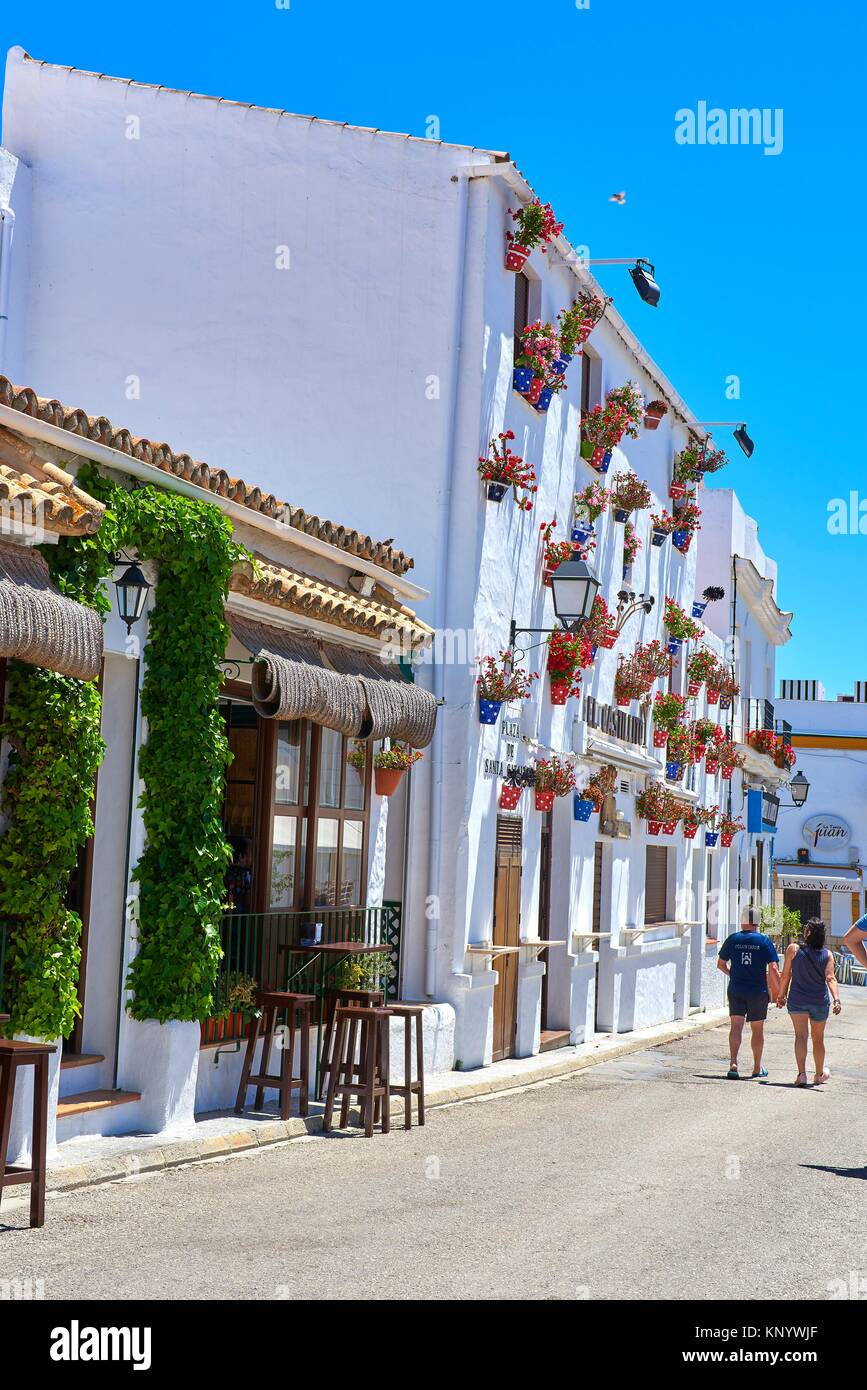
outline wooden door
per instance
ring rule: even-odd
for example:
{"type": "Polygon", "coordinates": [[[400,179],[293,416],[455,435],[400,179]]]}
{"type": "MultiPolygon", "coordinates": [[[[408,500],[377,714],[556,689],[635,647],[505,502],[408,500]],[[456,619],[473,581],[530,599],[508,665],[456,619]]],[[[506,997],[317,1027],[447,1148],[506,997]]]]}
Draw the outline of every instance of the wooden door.
{"type": "MultiPolygon", "coordinates": [[[[520,937],[522,850],[522,822],[520,818],[497,816],[493,940],[495,945],[518,946],[520,937]]],[[[497,958],[494,964],[500,978],[494,992],[493,1029],[493,1061],[514,1055],[517,1008],[518,954],[511,953],[497,958]]]]}
{"type": "MultiPolygon", "coordinates": [[[[595,933],[601,931],[602,905],[603,845],[598,841],[594,848],[594,861],[592,915],[591,931],[595,933]]],[[[597,958],[595,972],[594,1008],[595,1012],[594,1024],[596,1031],[599,1031],[599,955],[601,951],[602,943],[595,940],[592,944],[597,952],[597,958]]]]}
{"type": "MultiPolygon", "coordinates": [[[[540,879],[538,933],[539,940],[548,940],[550,936],[550,911],[553,821],[553,810],[543,814],[541,830],[540,861],[540,879]]],[[[541,996],[541,1031],[548,1030],[548,969],[542,977],[541,996]]],[[[546,953],[543,958],[547,964],[551,953],[546,953]]]]}

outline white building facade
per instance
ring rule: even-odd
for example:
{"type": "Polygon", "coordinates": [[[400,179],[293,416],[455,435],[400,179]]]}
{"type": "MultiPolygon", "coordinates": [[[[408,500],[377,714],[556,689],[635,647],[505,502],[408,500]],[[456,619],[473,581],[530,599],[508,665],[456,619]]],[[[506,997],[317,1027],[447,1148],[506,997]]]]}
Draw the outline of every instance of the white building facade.
{"type": "MultiPolygon", "coordinates": [[[[512,389],[516,325],[556,318],[593,279],[562,237],[517,276],[503,265],[508,213],[534,194],[505,155],[303,118],[44,65],[13,49],[6,72],[2,195],[15,235],[5,243],[1,275],[10,314],[0,364],[5,376],[113,416],[148,437],[182,439],[193,455],[374,534],[396,534],[433,599],[404,585],[404,594],[435,632],[431,663],[417,674],[441,703],[434,743],[413,774],[405,855],[391,855],[383,896],[403,902],[402,995],[447,1003],[455,1009],[453,1064],[462,1068],[668,1020],[723,1001],[714,965],[718,943],[738,918],[730,897],[750,873],[770,892],[768,836],[739,836],[732,850],[650,833],[635,811],[635,794],[666,774],[645,707],[616,708],[614,681],[619,656],[659,638],[666,596],[687,610],[708,583],[725,587],[726,600],[708,608],[702,642],[724,660],[730,636],[732,556],[738,554],[736,624],[742,697],[771,699],[774,651],[789,629],[773,598],[775,574],[732,493],[704,491],[705,524],[688,552],[651,544],[649,515],[668,506],[673,457],[696,437],[692,413],[613,307],[593,332],[584,358],[568,367],[568,389],[542,414],[512,389]],[[612,612],[623,590],[654,599],[651,610],[638,609],[585,673],[581,696],[553,706],[538,635],[554,625],[551,590],[542,583],[540,524],[557,520],[556,538],[569,537],[575,492],[600,476],[579,455],[581,412],[629,380],[669,408],[660,426],[615,449],[605,486],[630,469],[651,487],[652,505],[633,517],[642,549],[624,566],[624,528],[607,513],[599,520],[591,562],[612,612]],[[618,774],[609,816],[576,821],[571,797],[558,798],[551,813],[536,812],[529,790],[511,813],[499,807],[503,769],[553,752],[576,763],[580,779],[611,765],[618,774]],[[487,727],[478,718],[475,659],[507,648],[514,622],[527,669],[541,673],[531,699],[487,727]],[[499,432],[514,431],[514,450],[533,466],[538,484],[532,512],[485,500],[475,462],[499,432]]],[[[718,803],[721,787],[698,765],[677,792],[688,804],[718,803]]],[[[779,781],[769,760],[755,754],[748,785],[770,789],[779,781]]],[[[669,688],[686,690],[684,647],[669,688]]],[[[715,717],[700,695],[692,714],[715,717]]],[[[737,707],[738,738],[751,727],[737,707]]]]}

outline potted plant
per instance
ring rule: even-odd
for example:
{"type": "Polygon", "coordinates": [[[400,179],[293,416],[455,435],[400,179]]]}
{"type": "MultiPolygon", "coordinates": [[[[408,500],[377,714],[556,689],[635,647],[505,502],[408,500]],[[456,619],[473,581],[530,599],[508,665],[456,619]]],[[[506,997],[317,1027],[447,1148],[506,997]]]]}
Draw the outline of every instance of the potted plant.
{"type": "Polygon", "coordinates": [[[610,498],[615,521],[624,524],[633,511],[646,509],[650,506],[651,494],[649,485],[630,471],[617,476],[611,490],[610,498]]]}
{"type": "Polygon", "coordinates": [[[714,449],[707,439],[701,448],[697,451],[696,470],[700,476],[709,473],[715,473],[728,464],[728,460],[724,451],[720,449],[714,449]]]}
{"type": "Polygon", "coordinates": [[[415,750],[404,744],[393,742],[388,749],[382,749],[374,755],[374,779],[376,796],[390,797],[397,788],[405,772],[424,755],[421,751],[415,750]]]}
{"type": "Polygon", "coordinates": [[[643,412],[643,398],[633,382],[609,392],[604,406],[597,404],[592,411],[582,417],[580,455],[601,473],[607,472],[613,451],[625,434],[637,439],[643,412]]]}
{"type": "Polygon", "coordinates": [[[628,569],[642,548],[642,543],[632,522],[628,521],[624,525],[623,548],[623,572],[625,576],[628,569]]]}
{"type": "Polygon", "coordinates": [[[701,511],[693,500],[689,499],[676,505],[675,510],[676,528],[672,533],[672,543],[684,554],[688,552],[694,534],[700,527],[701,511]]]}
{"type": "Polygon", "coordinates": [[[575,789],[575,773],[573,765],[555,754],[551,754],[550,758],[538,760],[535,765],[535,807],[539,812],[552,810],[555,797],[567,795],[575,789]]]}
{"type": "Polygon", "coordinates": [[[777,736],[773,730],[763,729],[756,729],[748,731],[747,740],[749,744],[755,751],[772,759],[776,753],[777,736]]]}
{"type": "Polygon", "coordinates": [[[713,819],[708,822],[705,828],[705,848],[712,848],[716,847],[719,837],[719,832],[716,828],[716,814],[718,814],[718,808],[714,808],[715,812],[713,819]]]}
{"type": "Polygon", "coordinates": [[[246,1021],[250,1021],[261,1014],[257,999],[259,984],[257,979],[240,971],[229,970],[220,975],[214,989],[215,1011],[211,1013],[211,1020],[223,1024],[236,1014],[246,1021]]]}
{"type": "Polygon", "coordinates": [[[558,222],[550,204],[543,205],[537,200],[522,206],[515,211],[509,210],[517,231],[507,230],[506,269],[515,272],[521,272],[532,250],[539,246],[544,254],[549,242],[563,231],[563,223],[558,222]]]}
{"type": "Polygon", "coordinates": [[[668,651],[674,656],[684,640],[696,640],[701,634],[701,629],[671,597],[666,597],[664,603],[663,623],[669,635],[668,651]]]}
{"type": "Polygon", "coordinates": [[[607,394],[606,401],[623,412],[619,439],[626,435],[634,439],[638,439],[645,412],[644,397],[637,384],[631,380],[621,386],[613,389],[607,394]]]}
{"type": "Polygon", "coordinates": [[[655,400],[648,403],[645,408],[644,424],[644,428],[650,431],[655,431],[668,411],[668,407],[666,403],[660,400],[655,400]]]}
{"type": "Polygon", "coordinates": [[[688,681],[688,695],[695,698],[700,692],[701,686],[709,679],[716,679],[718,672],[718,661],[714,653],[705,647],[700,647],[691,653],[687,661],[686,670],[688,681]]]}
{"type": "Polygon", "coordinates": [[[703,751],[707,749],[709,744],[718,742],[724,735],[719,725],[709,718],[699,718],[694,722],[693,729],[695,739],[703,751]]]}
{"type": "Polygon", "coordinates": [[[721,747],[727,743],[725,732],[716,724],[706,746],[705,761],[705,769],[708,775],[715,775],[719,769],[721,758],[721,747]]]}
{"type": "Polygon", "coordinates": [[[745,759],[737,750],[731,740],[723,739],[717,745],[716,752],[719,758],[721,775],[724,780],[731,780],[735,769],[745,766],[745,759]]]}
{"type": "Polygon", "coordinates": [[[541,529],[543,540],[543,583],[546,587],[550,587],[552,574],[563,562],[571,558],[575,552],[575,545],[571,540],[554,541],[551,536],[557,524],[556,518],[550,522],[541,524],[541,529]]]}
{"type": "Polygon", "coordinates": [[[714,686],[719,690],[719,706],[722,711],[730,708],[733,700],[740,692],[739,683],[732,673],[721,667],[714,686]]]}
{"type": "Polygon", "coordinates": [[[618,781],[618,773],[615,764],[605,764],[589,779],[585,793],[592,802],[597,811],[601,810],[605,799],[616,792],[618,781]]]}
{"type": "Polygon", "coordinates": [[[667,538],[677,529],[677,519],[663,508],[659,513],[651,514],[651,525],[652,529],[651,540],[653,546],[658,547],[662,546],[667,538]]]}
{"type": "Polygon", "coordinates": [[[533,405],[538,405],[549,378],[553,375],[552,368],[560,353],[560,341],[553,324],[537,320],[522,330],[520,350],[515,362],[513,384],[515,391],[522,395],[533,405]]]}
{"type": "Polygon", "coordinates": [[[500,792],[499,805],[502,809],[514,810],[519,803],[521,795],[525,785],[524,770],[519,768],[513,768],[507,774],[500,792]]]}
{"type": "Polygon", "coordinates": [[[595,648],[601,647],[609,649],[614,647],[618,634],[615,620],[601,594],[597,594],[590,615],[581,629],[582,633],[590,642],[595,656],[595,648]]]}
{"type": "Polygon", "coordinates": [[[580,491],[575,493],[573,501],[574,511],[574,520],[571,533],[572,540],[579,544],[586,544],[594,531],[595,523],[608,507],[610,500],[610,493],[599,481],[593,481],[580,491]]]}
{"type": "Polygon", "coordinates": [[[640,699],[649,693],[655,680],[671,672],[671,658],[658,641],[655,640],[647,644],[637,646],[629,656],[621,659],[615,678],[615,698],[618,704],[625,706],[633,699],[640,699]]]}
{"type": "Polygon", "coordinates": [[[678,808],[680,804],[667,787],[661,782],[652,782],[635,797],[635,806],[638,817],[648,823],[648,834],[659,834],[665,825],[670,823],[673,816],[676,824],[678,808]]]}
{"type": "MultiPolygon", "coordinates": [[[[700,463],[700,449],[695,443],[680,451],[675,458],[673,468],[673,479],[672,486],[681,489],[679,496],[683,496],[700,481],[702,474],[700,463]]],[[[676,496],[675,492],[669,495],[676,496]]]]}
{"type": "Polygon", "coordinates": [[[797,759],[796,755],[792,746],[780,737],[774,756],[774,760],[777,766],[784,770],[790,770],[795,766],[797,759]]]}
{"type": "Polygon", "coordinates": [[[719,824],[720,842],[723,847],[727,847],[731,846],[735,834],[739,833],[745,829],[745,825],[743,821],[740,817],[734,817],[727,815],[720,816],[719,824]]]}
{"type": "Polygon", "coordinates": [[[564,705],[569,695],[579,695],[581,686],[580,671],[592,663],[592,645],[583,634],[569,632],[559,628],[552,631],[548,638],[547,668],[550,680],[551,701],[553,705],[564,705]]]}
{"type": "Polygon", "coordinates": [[[520,509],[530,511],[533,505],[531,497],[537,490],[536,475],[532,469],[521,457],[514,454],[509,445],[516,435],[510,429],[490,439],[487,456],[480,456],[478,460],[478,472],[485,486],[488,500],[500,503],[508,489],[512,488],[515,502],[520,509]]]}
{"type": "Polygon", "coordinates": [[[709,827],[714,825],[718,807],[703,807],[697,806],[690,806],[685,810],[682,820],[683,834],[685,839],[694,839],[700,826],[709,827]]]}
{"type": "Polygon", "coordinates": [[[684,715],[686,702],[685,697],[674,693],[656,693],[652,710],[652,719],[655,726],[653,737],[654,746],[661,749],[667,745],[669,732],[681,723],[684,715]]]}
{"type": "Polygon", "coordinates": [[[480,672],[477,678],[479,698],[479,722],[488,725],[496,725],[502,704],[513,700],[530,698],[532,690],[532,681],[538,678],[538,673],[529,673],[514,666],[513,653],[509,650],[499,652],[498,657],[486,656],[480,660],[480,672]]]}
{"type": "Polygon", "coordinates": [[[567,365],[574,355],[587,340],[593,329],[602,317],[608,304],[612,302],[611,298],[603,298],[588,291],[582,291],[571,307],[560,311],[558,318],[558,324],[561,343],[561,359],[567,365]]]}
{"type": "Polygon", "coordinates": [[[692,761],[695,747],[692,731],[689,726],[677,724],[668,733],[666,756],[666,777],[670,780],[678,781],[682,779],[686,765],[692,761]]]}
{"type": "Polygon", "coordinates": [[[692,617],[698,619],[702,618],[709,603],[722,599],[725,592],[723,588],[716,586],[708,586],[703,592],[701,600],[694,600],[692,606],[692,617]]]}

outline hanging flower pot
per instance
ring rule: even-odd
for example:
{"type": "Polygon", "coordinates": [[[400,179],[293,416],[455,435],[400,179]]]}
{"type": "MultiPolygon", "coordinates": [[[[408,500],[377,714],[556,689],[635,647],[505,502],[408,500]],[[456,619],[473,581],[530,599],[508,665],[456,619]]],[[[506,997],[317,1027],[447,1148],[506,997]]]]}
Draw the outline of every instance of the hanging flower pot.
{"type": "Polygon", "coordinates": [[[721,775],[724,780],[731,781],[734,769],[731,765],[727,765],[722,768],[721,775]]]}
{"type": "Polygon", "coordinates": [[[705,831],[705,846],[708,848],[716,847],[719,837],[719,832],[713,831],[705,831]]]}
{"type": "Polygon", "coordinates": [[[707,705],[712,706],[717,705],[720,697],[720,692],[715,689],[708,688],[706,693],[707,705]]]}
{"type": "Polygon", "coordinates": [[[668,780],[679,780],[683,773],[683,765],[678,761],[666,761],[666,776],[668,780]]]}
{"type": "Polygon", "coordinates": [[[598,644],[591,644],[591,660],[595,660],[599,649],[598,644]]]}
{"type": "Polygon", "coordinates": [[[576,521],[571,530],[570,538],[573,543],[579,545],[585,545],[595,531],[592,523],[576,521]]]}
{"type": "Polygon", "coordinates": [[[376,796],[389,797],[397,790],[405,770],[401,768],[386,768],[374,768],[374,779],[376,796]]]}
{"type": "Polygon", "coordinates": [[[507,270],[517,273],[521,271],[525,265],[530,255],[530,248],[513,241],[507,245],[505,264],[507,270]]]}
{"type": "Polygon", "coordinates": [[[668,732],[666,729],[658,728],[653,730],[653,747],[662,748],[666,746],[668,739],[668,732]]]}
{"type": "Polygon", "coordinates": [[[600,645],[607,649],[613,649],[615,645],[618,635],[616,631],[609,631],[602,635],[600,641],[600,645]]]}
{"type": "Polygon", "coordinates": [[[580,454],[583,459],[587,460],[591,460],[595,451],[595,446],[591,441],[582,439],[580,445],[580,454]]]}
{"type": "Polygon", "coordinates": [[[708,605],[707,601],[697,600],[692,602],[692,617],[698,619],[702,617],[708,605]]]}
{"type": "Polygon", "coordinates": [[[529,391],[532,383],[534,374],[532,368],[528,367],[518,367],[513,369],[513,389],[517,392],[523,395],[529,391]]]}
{"type": "Polygon", "coordinates": [[[593,457],[591,461],[594,467],[601,473],[607,473],[612,460],[612,451],[598,448],[594,451],[593,457]]]}
{"type": "Polygon", "coordinates": [[[722,710],[729,710],[732,704],[732,697],[730,694],[720,693],[719,700],[719,708],[722,710]]]}
{"type": "Polygon", "coordinates": [[[686,498],[687,489],[684,484],[672,482],[669,488],[669,497],[674,500],[682,500],[686,498]]]}
{"type": "Polygon", "coordinates": [[[679,638],[670,638],[667,643],[666,648],[667,652],[671,655],[674,656],[678,655],[683,640],[679,638]]]}
{"type": "Polygon", "coordinates": [[[594,805],[593,801],[576,794],[573,800],[573,813],[575,821],[588,822],[594,809],[594,805]]]}
{"type": "Polygon", "coordinates": [[[709,756],[706,759],[705,764],[706,772],[710,775],[715,775],[719,768],[719,760],[717,757],[709,756]]]}
{"type": "Polygon", "coordinates": [[[730,847],[733,842],[733,832],[720,832],[720,842],[723,847],[730,847]]]}
{"type": "Polygon", "coordinates": [[[550,686],[551,704],[557,706],[562,706],[566,704],[570,687],[569,681],[556,681],[552,680],[550,686]]]}
{"type": "Polygon", "coordinates": [[[695,837],[699,828],[697,823],[683,822],[683,834],[685,839],[693,840],[695,837]]]}
{"type": "Polygon", "coordinates": [[[614,520],[622,525],[628,520],[630,513],[629,511],[623,508],[615,508],[613,512],[614,520]]]}
{"type": "Polygon", "coordinates": [[[648,833],[652,835],[658,835],[662,829],[662,822],[658,820],[648,820],[647,825],[648,833]]]}
{"type": "Polygon", "coordinates": [[[700,694],[702,682],[694,680],[689,680],[687,690],[688,697],[696,697],[700,694]]]}
{"type": "Polygon", "coordinates": [[[519,785],[504,784],[500,791],[499,802],[500,809],[513,810],[518,806],[523,789],[523,787],[519,785]]]}
{"type": "Polygon", "coordinates": [[[668,534],[665,530],[653,529],[651,536],[651,542],[654,547],[661,547],[665,542],[668,534]]]}
{"type": "Polygon", "coordinates": [[[662,828],[663,834],[670,836],[674,835],[679,822],[675,820],[663,822],[662,828]]]}
{"type": "Polygon", "coordinates": [[[479,723],[486,725],[496,725],[502,705],[502,701],[496,701],[480,698],[479,703],[479,723]]]}
{"type": "Polygon", "coordinates": [[[691,543],[692,533],[684,529],[677,529],[672,534],[672,542],[679,551],[684,554],[688,553],[691,543]]]}
{"type": "Polygon", "coordinates": [[[542,385],[537,400],[533,401],[532,398],[528,396],[537,411],[541,413],[547,412],[550,406],[553,396],[553,392],[552,388],[542,385]]]}
{"type": "Polygon", "coordinates": [[[552,370],[556,375],[560,376],[564,375],[572,358],[572,354],[561,351],[559,357],[551,364],[552,370]]]}
{"type": "Polygon", "coordinates": [[[542,812],[547,812],[553,809],[555,791],[551,790],[537,788],[535,791],[535,810],[542,812]]]}
{"type": "Polygon", "coordinates": [[[616,703],[618,707],[623,708],[629,708],[631,701],[631,697],[629,698],[618,698],[616,703]]]}
{"type": "Polygon", "coordinates": [[[667,406],[663,401],[655,400],[648,403],[645,408],[644,423],[644,428],[650,431],[655,431],[658,427],[668,410],[667,406]]]}
{"type": "Polygon", "coordinates": [[[503,483],[489,483],[487,486],[487,499],[494,502],[499,503],[502,501],[508,489],[507,485],[503,483]]]}

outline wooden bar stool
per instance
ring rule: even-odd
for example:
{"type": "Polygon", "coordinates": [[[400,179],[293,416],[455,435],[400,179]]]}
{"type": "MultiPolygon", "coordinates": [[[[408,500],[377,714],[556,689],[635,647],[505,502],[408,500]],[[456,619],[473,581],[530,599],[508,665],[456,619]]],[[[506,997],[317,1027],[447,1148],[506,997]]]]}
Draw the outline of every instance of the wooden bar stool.
{"type": "Polygon", "coordinates": [[[388,1133],[390,1128],[389,1031],[390,1011],[384,1008],[370,1008],[351,1004],[337,1006],[335,1013],[335,1038],[323,1119],[323,1131],[330,1132],[335,1101],[341,1098],[340,1128],[347,1127],[351,1099],[355,1097],[360,1101],[362,1119],[366,1137],[372,1137],[375,1123],[381,1110],[382,1133],[388,1133]]]}
{"type": "Polygon", "coordinates": [[[424,1006],[419,1004],[406,1004],[398,1002],[389,1004],[389,1010],[396,1018],[404,1020],[404,1081],[402,1085],[391,1083],[391,1093],[404,1096],[405,1108],[405,1128],[410,1130],[412,1121],[412,1095],[417,1094],[418,1125],[423,1126],[425,1122],[423,1023],[424,1006]],[[412,1040],[413,1020],[415,1024],[416,1080],[412,1081],[412,1040]]]}
{"type": "Polygon", "coordinates": [[[285,1120],[290,1117],[292,1090],[298,1087],[300,1115],[308,1115],[310,1086],[309,1075],[311,1019],[315,996],[281,991],[259,991],[256,999],[261,1013],[251,1023],[234,1112],[238,1115],[244,1107],[247,1088],[256,1085],[255,1109],[263,1108],[265,1088],[277,1089],[280,1100],[280,1117],[285,1120]],[[283,1038],[279,1075],[269,1074],[268,1069],[272,1044],[275,1038],[278,1015],[285,1011],[287,1016],[287,1033],[283,1038]],[[252,1074],[255,1051],[260,1035],[264,1039],[259,1073],[252,1074]],[[293,1063],[296,1035],[300,1043],[299,1075],[293,1076],[293,1063]]]}
{"type": "Polygon", "coordinates": [[[324,1094],[331,1065],[331,1056],[335,1033],[335,1016],[338,1006],[374,1007],[384,1007],[384,992],[379,990],[352,989],[334,988],[327,997],[325,1025],[321,1052],[319,1089],[318,1093],[320,1097],[324,1094]]]}
{"type": "Polygon", "coordinates": [[[30,1227],[40,1227],[44,1225],[48,1105],[48,1057],[56,1051],[54,1045],[12,1040],[0,1039],[0,1164],[0,1201],[4,1187],[22,1184],[31,1184],[30,1227]],[[19,1067],[34,1066],[32,1138],[30,1166],[8,1164],[7,1160],[16,1077],[19,1067]]]}

